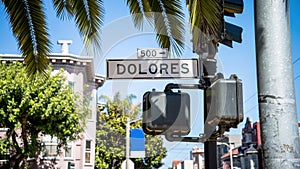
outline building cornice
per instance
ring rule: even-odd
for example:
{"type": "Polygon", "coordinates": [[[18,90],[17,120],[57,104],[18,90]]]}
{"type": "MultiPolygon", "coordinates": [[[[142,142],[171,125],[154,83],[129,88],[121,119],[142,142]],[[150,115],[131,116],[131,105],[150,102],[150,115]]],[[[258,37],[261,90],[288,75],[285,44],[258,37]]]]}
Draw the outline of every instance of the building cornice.
{"type": "MultiPolygon", "coordinates": [[[[49,63],[52,63],[53,65],[58,64],[64,64],[72,66],[76,66],[85,67],[87,75],[87,79],[90,83],[91,82],[95,83],[97,88],[102,86],[104,84],[105,78],[102,76],[94,73],[93,58],[91,57],[84,57],[70,54],[52,53],[54,54],[50,54],[48,58],[49,59],[49,63]]],[[[10,62],[14,63],[19,62],[23,62],[24,64],[24,59],[21,55],[7,54],[0,54],[0,59],[1,63],[10,63],[10,62]]]]}

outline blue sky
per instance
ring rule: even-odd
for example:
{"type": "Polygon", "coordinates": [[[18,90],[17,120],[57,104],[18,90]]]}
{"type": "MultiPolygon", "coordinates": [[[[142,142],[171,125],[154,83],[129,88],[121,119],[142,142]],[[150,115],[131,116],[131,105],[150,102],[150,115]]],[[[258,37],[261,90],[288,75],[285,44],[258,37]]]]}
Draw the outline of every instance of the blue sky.
{"type": "MultiPolygon", "coordinates": [[[[217,55],[219,67],[219,71],[223,72],[225,77],[229,77],[233,73],[237,74],[239,78],[243,80],[244,109],[245,119],[249,116],[255,121],[259,120],[258,115],[256,69],[255,48],[254,15],[253,1],[248,0],[244,0],[244,12],[235,18],[226,18],[227,21],[243,27],[243,40],[242,44],[234,43],[234,48],[229,48],[221,44],[217,55]]],[[[106,9],[103,31],[103,52],[101,56],[95,56],[95,68],[97,73],[105,75],[105,59],[110,58],[114,58],[125,59],[131,57],[135,57],[137,48],[149,48],[158,47],[155,40],[155,36],[152,31],[142,32],[133,29],[127,6],[124,1],[114,0],[104,1],[105,11],[106,9]],[[128,34],[122,35],[118,33],[128,31],[128,34]]],[[[60,39],[72,40],[73,44],[70,47],[70,53],[77,55],[82,55],[83,45],[77,29],[72,22],[58,20],[53,13],[53,9],[51,1],[45,1],[46,3],[48,26],[53,46],[52,53],[60,53],[60,46],[55,43],[60,39]]],[[[168,82],[183,83],[197,83],[197,80],[182,81],[176,80],[163,81],[159,80],[150,81],[132,80],[125,81],[115,80],[113,81],[106,81],[105,85],[99,90],[99,95],[104,94],[112,96],[115,92],[120,91],[123,95],[134,94],[137,96],[136,103],[141,102],[142,94],[154,88],[162,91],[164,87],[168,82]]],[[[294,64],[294,71],[295,85],[298,113],[300,109],[300,59],[300,41],[300,22],[299,18],[300,14],[300,0],[290,0],[291,23],[292,53],[294,64]]],[[[16,40],[13,36],[6,18],[2,4],[0,3],[0,32],[1,37],[0,44],[0,54],[18,54],[20,53],[16,44],[16,40]]],[[[198,135],[202,130],[203,123],[202,116],[202,104],[203,100],[201,91],[186,91],[191,94],[192,100],[192,135],[198,135]]],[[[168,157],[163,161],[167,164],[163,168],[170,166],[172,160],[177,160],[189,159],[189,152],[195,144],[185,143],[165,143],[169,150],[168,157]]],[[[188,43],[189,39],[187,38],[186,50],[182,57],[187,58],[198,57],[191,52],[191,44],[188,43]]],[[[240,130],[244,123],[240,123],[239,128],[231,130],[231,133],[241,133],[240,130]]],[[[201,143],[195,145],[202,147],[201,143]]]]}

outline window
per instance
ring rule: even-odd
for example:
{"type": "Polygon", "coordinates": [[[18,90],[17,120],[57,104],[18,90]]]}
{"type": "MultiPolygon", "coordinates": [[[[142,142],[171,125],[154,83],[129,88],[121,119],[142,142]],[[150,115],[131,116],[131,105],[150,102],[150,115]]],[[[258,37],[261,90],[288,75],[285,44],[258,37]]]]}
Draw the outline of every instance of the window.
{"type": "Polygon", "coordinates": [[[90,152],[85,152],[85,163],[91,163],[90,158],[91,160],[91,158],[90,154],[91,156],[90,152]]]}
{"type": "Polygon", "coordinates": [[[0,132],[7,132],[9,128],[0,128],[0,132]]]}
{"type": "Polygon", "coordinates": [[[93,113],[92,109],[90,109],[92,106],[93,101],[93,97],[91,95],[90,97],[90,92],[87,92],[89,93],[85,96],[83,97],[85,97],[84,100],[84,106],[87,106],[88,108],[86,111],[88,112],[87,117],[88,119],[92,119],[93,116],[92,111],[93,113]]]}
{"type": "Polygon", "coordinates": [[[56,137],[51,137],[50,135],[46,135],[44,136],[43,137],[43,142],[45,146],[44,145],[43,153],[43,157],[49,158],[48,157],[52,158],[57,156],[58,154],[58,141],[56,137]]]}
{"type": "Polygon", "coordinates": [[[72,145],[70,141],[67,145],[67,147],[65,149],[65,157],[68,158],[72,158],[73,153],[72,152],[72,145]]]}
{"type": "Polygon", "coordinates": [[[194,164],[198,164],[199,160],[198,154],[197,153],[194,157],[194,164]]]}
{"type": "Polygon", "coordinates": [[[91,140],[86,140],[85,151],[85,163],[91,164],[89,163],[91,163],[91,140]]]}
{"type": "Polygon", "coordinates": [[[70,90],[71,88],[74,92],[74,82],[70,81],[69,80],[69,84],[70,90]]]}
{"type": "Polygon", "coordinates": [[[245,142],[248,143],[252,142],[252,134],[250,133],[246,133],[245,136],[245,142]]]}

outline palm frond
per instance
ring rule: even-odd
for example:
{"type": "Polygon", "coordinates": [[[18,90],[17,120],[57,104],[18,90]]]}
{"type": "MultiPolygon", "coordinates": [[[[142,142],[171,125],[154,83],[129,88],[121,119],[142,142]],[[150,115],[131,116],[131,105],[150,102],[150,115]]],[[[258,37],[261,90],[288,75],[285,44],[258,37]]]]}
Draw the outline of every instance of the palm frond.
{"type": "Polygon", "coordinates": [[[113,102],[115,102],[119,104],[121,104],[121,96],[120,92],[116,92],[118,93],[115,93],[113,98],[113,102]]]}
{"type": "Polygon", "coordinates": [[[89,48],[92,44],[94,49],[100,49],[101,45],[100,44],[100,28],[103,23],[103,15],[104,13],[103,4],[102,0],[75,0],[73,6],[75,20],[78,27],[80,33],[83,38],[87,48],[89,48]]]}
{"type": "Polygon", "coordinates": [[[107,103],[113,102],[112,101],[108,95],[101,95],[101,97],[100,95],[98,99],[101,100],[103,100],[101,99],[105,100],[106,104],[107,103]]]}
{"type": "Polygon", "coordinates": [[[176,55],[180,56],[184,46],[184,40],[185,40],[184,36],[185,32],[184,25],[184,13],[183,13],[180,0],[174,0],[172,1],[160,1],[162,2],[165,9],[167,15],[166,15],[168,22],[172,39],[171,43],[173,48],[173,50],[176,54],[176,55]]]}
{"type": "Polygon", "coordinates": [[[50,42],[48,38],[47,28],[46,26],[45,15],[43,11],[43,6],[42,1],[27,1],[17,0],[13,1],[7,0],[2,0],[9,18],[13,33],[17,40],[19,48],[23,54],[24,60],[26,64],[28,74],[31,76],[39,72],[45,75],[45,71],[48,65],[48,61],[47,56],[50,51],[50,42]]]}
{"type": "Polygon", "coordinates": [[[54,9],[56,10],[57,16],[58,17],[61,19],[71,19],[73,16],[73,12],[74,14],[73,8],[74,0],[53,0],[54,9]]]}
{"type": "Polygon", "coordinates": [[[153,15],[152,6],[151,8],[149,0],[142,0],[139,2],[143,3],[141,5],[143,9],[144,14],[143,12],[145,18],[146,18],[149,23],[152,23],[153,21],[153,15]]]}
{"type": "Polygon", "coordinates": [[[138,29],[141,29],[143,25],[144,20],[143,19],[143,14],[144,12],[142,7],[140,1],[136,0],[127,0],[127,2],[126,2],[128,7],[129,7],[131,15],[132,15],[133,21],[135,25],[138,29]]]}
{"type": "MultiPolygon", "coordinates": [[[[135,11],[141,11],[144,17],[147,18],[150,23],[153,23],[154,28],[156,32],[156,38],[160,46],[164,48],[167,48],[173,52],[178,56],[180,56],[183,50],[184,42],[184,14],[181,5],[180,0],[167,1],[159,0],[141,0],[136,2],[135,8],[141,8],[135,11]]],[[[142,17],[139,17],[137,21],[140,22],[142,17]]],[[[139,22],[138,25],[142,25],[139,22]]]]}
{"type": "Polygon", "coordinates": [[[222,17],[221,5],[219,0],[186,0],[186,4],[187,4],[190,16],[191,30],[192,28],[193,37],[193,41],[194,43],[198,43],[199,39],[199,37],[200,39],[202,34],[206,36],[212,36],[210,35],[217,37],[222,21],[222,17]]]}

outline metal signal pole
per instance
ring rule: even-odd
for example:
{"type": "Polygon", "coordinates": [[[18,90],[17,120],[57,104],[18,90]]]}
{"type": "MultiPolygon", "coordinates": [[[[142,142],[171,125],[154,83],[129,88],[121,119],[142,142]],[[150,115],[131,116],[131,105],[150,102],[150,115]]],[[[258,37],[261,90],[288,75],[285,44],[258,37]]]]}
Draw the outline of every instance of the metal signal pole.
{"type": "Polygon", "coordinates": [[[255,24],[257,68],[259,113],[260,117],[262,142],[263,162],[263,168],[270,168],[274,169],[285,168],[289,169],[300,168],[300,144],[298,126],[298,120],[296,108],[295,94],[291,48],[289,9],[289,0],[255,0],[255,24]]]}
{"type": "MultiPolygon", "coordinates": [[[[217,169],[217,139],[211,137],[210,140],[205,141],[204,144],[204,149],[205,169],[217,169]]],[[[206,119],[208,111],[206,103],[206,96],[207,92],[205,88],[204,91],[204,124],[206,119]]]]}
{"type": "Polygon", "coordinates": [[[130,119],[128,115],[126,123],[126,169],[127,169],[131,168],[129,167],[130,155],[130,119]]]}
{"type": "MultiPolygon", "coordinates": [[[[208,140],[204,142],[204,147],[205,165],[205,169],[217,169],[217,137],[213,135],[212,134],[208,140]]],[[[206,85],[209,85],[210,87],[210,82],[211,80],[214,76],[216,72],[216,62],[206,62],[203,60],[202,59],[201,63],[203,67],[202,68],[204,78],[206,85]]],[[[208,95],[207,89],[204,89],[204,94],[203,92],[204,100],[204,125],[207,118],[209,112],[209,108],[207,104],[207,99],[210,98],[208,95]]],[[[212,46],[213,49],[217,48],[215,47],[217,46],[212,46]]]]}

